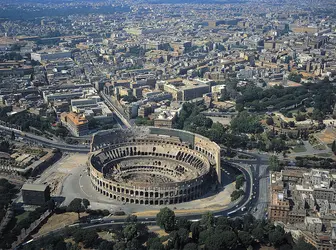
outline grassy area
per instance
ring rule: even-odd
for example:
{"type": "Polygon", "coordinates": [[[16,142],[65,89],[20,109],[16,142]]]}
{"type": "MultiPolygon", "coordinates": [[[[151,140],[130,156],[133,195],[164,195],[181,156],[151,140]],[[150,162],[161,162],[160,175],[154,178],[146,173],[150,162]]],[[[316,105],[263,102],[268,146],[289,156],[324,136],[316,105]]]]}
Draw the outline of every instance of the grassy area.
{"type": "Polygon", "coordinates": [[[314,146],[313,145],[314,149],[319,150],[325,150],[326,149],[325,145],[321,144],[319,144],[314,146]]]}
{"type": "Polygon", "coordinates": [[[26,211],[20,214],[15,217],[17,219],[17,223],[18,223],[24,219],[28,217],[30,212],[26,211]]]}
{"type": "Polygon", "coordinates": [[[316,156],[329,158],[333,156],[333,154],[331,153],[319,153],[321,154],[316,154],[316,156]]]}
{"type": "Polygon", "coordinates": [[[115,233],[110,232],[106,231],[101,231],[103,232],[98,232],[99,237],[102,239],[110,241],[114,241],[117,240],[117,237],[115,233]]]}
{"type": "Polygon", "coordinates": [[[306,149],[304,145],[298,145],[293,148],[293,152],[297,153],[306,152],[306,149]]]}

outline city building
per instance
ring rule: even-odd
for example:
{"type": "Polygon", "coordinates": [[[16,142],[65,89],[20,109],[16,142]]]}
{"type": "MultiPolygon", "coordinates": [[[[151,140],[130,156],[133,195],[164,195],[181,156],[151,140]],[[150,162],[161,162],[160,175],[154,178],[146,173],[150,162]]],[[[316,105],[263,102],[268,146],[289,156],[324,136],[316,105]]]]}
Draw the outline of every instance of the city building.
{"type": "Polygon", "coordinates": [[[50,190],[48,185],[36,184],[24,184],[21,190],[23,199],[23,203],[26,205],[40,205],[38,206],[44,205],[49,199],[50,201],[50,190]]]}
{"type": "Polygon", "coordinates": [[[71,133],[75,136],[81,136],[89,134],[88,121],[85,116],[86,115],[81,114],[77,114],[73,112],[70,112],[68,113],[65,112],[61,114],[61,120],[62,124],[68,128],[71,133]]]}

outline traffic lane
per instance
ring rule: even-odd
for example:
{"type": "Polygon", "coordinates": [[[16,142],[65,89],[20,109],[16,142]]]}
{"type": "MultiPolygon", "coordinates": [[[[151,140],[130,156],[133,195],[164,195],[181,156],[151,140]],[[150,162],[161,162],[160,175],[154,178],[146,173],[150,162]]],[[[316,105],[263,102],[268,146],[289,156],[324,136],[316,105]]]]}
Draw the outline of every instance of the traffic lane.
{"type": "Polygon", "coordinates": [[[16,136],[20,137],[24,140],[28,141],[42,144],[42,145],[67,151],[72,152],[86,153],[90,152],[90,148],[88,146],[80,145],[76,145],[64,144],[57,142],[52,141],[45,138],[34,135],[16,130],[11,129],[6,127],[0,126],[0,129],[2,129],[9,134],[13,131],[16,136]]]}

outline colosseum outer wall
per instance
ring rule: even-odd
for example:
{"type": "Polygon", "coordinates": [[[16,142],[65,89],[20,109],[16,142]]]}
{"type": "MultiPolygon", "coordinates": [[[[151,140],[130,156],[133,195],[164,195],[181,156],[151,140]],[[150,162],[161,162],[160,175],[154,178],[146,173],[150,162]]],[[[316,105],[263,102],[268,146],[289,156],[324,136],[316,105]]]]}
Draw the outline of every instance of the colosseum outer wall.
{"type": "MultiPolygon", "coordinates": [[[[211,169],[215,170],[217,174],[218,182],[221,183],[220,153],[220,148],[217,144],[202,136],[190,132],[179,130],[162,128],[146,127],[123,130],[99,132],[93,136],[91,147],[91,152],[89,161],[90,167],[91,182],[96,191],[112,199],[128,203],[158,205],[179,203],[199,198],[206,193],[213,177],[211,169]],[[198,177],[184,181],[168,183],[157,185],[133,186],[128,183],[118,182],[105,176],[104,171],[106,165],[107,169],[116,160],[128,161],[127,159],[138,158],[140,163],[144,159],[157,157],[157,159],[163,158],[176,161],[178,155],[182,155],[179,159],[181,163],[188,164],[193,168],[202,166],[203,172],[198,177]],[[204,173],[203,169],[208,169],[204,173]],[[132,148],[135,149],[131,154],[132,148]]],[[[126,167],[125,171],[145,171],[142,166],[138,166],[131,164],[132,169],[126,167]]],[[[151,169],[154,171],[159,167],[151,165],[147,165],[146,170],[151,169]]],[[[167,165],[167,171],[174,171],[169,169],[170,165],[167,165]]]]}

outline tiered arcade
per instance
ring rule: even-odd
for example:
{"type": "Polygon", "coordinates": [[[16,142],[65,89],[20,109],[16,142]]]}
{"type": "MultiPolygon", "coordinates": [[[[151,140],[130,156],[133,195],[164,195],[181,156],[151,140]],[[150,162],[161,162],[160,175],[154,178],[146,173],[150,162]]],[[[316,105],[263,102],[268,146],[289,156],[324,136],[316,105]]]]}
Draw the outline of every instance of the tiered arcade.
{"type": "Polygon", "coordinates": [[[119,201],[136,204],[155,205],[174,204],[189,201],[198,198],[207,192],[212,184],[216,181],[220,182],[220,149],[217,144],[204,137],[186,131],[149,127],[122,130],[113,130],[100,132],[94,135],[91,145],[91,153],[89,162],[91,181],[95,190],[109,198],[119,201]]]}

